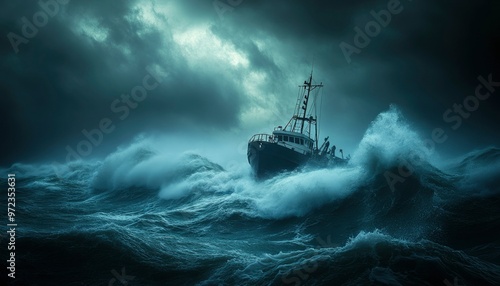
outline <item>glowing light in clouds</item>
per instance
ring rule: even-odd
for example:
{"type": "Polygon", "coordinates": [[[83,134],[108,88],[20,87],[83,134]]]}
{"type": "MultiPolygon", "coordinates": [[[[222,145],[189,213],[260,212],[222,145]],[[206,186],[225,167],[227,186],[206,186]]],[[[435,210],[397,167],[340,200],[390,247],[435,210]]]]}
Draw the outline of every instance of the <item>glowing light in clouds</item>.
{"type": "Polygon", "coordinates": [[[81,17],[77,24],[73,29],[74,32],[87,36],[98,42],[103,42],[107,39],[109,34],[109,30],[101,25],[97,19],[90,17],[81,17]]]}
{"type": "Polygon", "coordinates": [[[203,25],[205,26],[194,27],[182,32],[174,32],[173,37],[175,42],[182,48],[181,50],[184,56],[189,60],[190,64],[194,64],[202,60],[213,62],[218,62],[220,66],[226,63],[234,67],[241,67],[246,68],[249,66],[249,62],[245,55],[237,51],[233,44],[224,42],[211,32],[208,25],[203,25]]]}

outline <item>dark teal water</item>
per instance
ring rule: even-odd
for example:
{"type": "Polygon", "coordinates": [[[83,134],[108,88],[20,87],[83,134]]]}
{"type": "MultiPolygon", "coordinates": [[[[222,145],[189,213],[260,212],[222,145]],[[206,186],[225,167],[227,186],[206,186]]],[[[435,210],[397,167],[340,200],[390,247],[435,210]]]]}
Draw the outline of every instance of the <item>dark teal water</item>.
{"type": "MultiPolygon", "coordinates": [[[[348,166],[340,168],[331,167],[322,169],[305,168],[258,182],[250,175],[245,161],[240,168],[226,169],[198,154],[188,153],[166,156],[141,141],[108,156],[105,160],[89,162],[83,161],[70,163],[67,167],[55,169],[49,165],[15,165],[3,172],[17,173],[17,263],[16,280],[6,280],[14,285],[403,285],[500,285],[500,148],[490,148],[469,153],[447,165],[439,166],[423,151],[417,135],[393,113],[381,114],[367,132],[348,166]],[[412,173],[391,188],[386,179],[388,172],[399,175],[401,164],[411,167],[412,173]]],[[[0,244],[7,246],[7,236],[2,235],[0,244]]]]}

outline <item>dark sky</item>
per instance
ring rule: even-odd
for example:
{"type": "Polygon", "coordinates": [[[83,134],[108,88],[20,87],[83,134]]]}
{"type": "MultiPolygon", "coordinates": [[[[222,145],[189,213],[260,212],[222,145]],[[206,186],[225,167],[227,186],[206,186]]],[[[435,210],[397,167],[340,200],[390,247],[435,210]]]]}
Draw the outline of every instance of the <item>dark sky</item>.
{"type": "Polygon", "coordinates": [[[2,126],[1,167],[13,163],[64,159],[67,154],[66,146],[76,149],[78,143],[86,139],[81,130],[97,129],[103,119],[115,129],[103,136],[101,145],[93,146],[92,157],[105,154],[140,134],[164,134],[201,140],[219,136],[234,136],[236,144],[257,132],[271,132],[274,126],[285,124],[293,111],[298,85],[308,77],[313,62],[315,79],[324,83],[321,134],[330,135],[334,144],[353,151],[372,120],[392,104],[396,105],[414,128],[424,137],[429,137],[433,128],[440,127],[449,135],[449,140],[438,147],[439,152],[452,155],[491,145],[498,145],[500,135],[498,131],[500,87],[478,105],[455,131],[451,127],[455,124],[443,121],[443,113],[469,96],[474,96],[479,75],[500,82],[499,54],[500,48],[500,3],[496,1],[377,1],[300,1],[296,0],[166,1],[85,1],[41,0],[48,5],[44,8],[36,1],[3,1],[0,8],[1,55],[0,110],[2,126]],[[377,12],[393,8],[390,20],[377,31],[372,24],[370,42],[346,58],[340,46],[343,42],[355,48],[356,26],[363,31],[374,18],[371,11],[377,12]],[[141,102],[125,97],[144,89],[144,79],[149,89],[141,102]],[[158,86],[155,78],[162,80],[158,86]]]}

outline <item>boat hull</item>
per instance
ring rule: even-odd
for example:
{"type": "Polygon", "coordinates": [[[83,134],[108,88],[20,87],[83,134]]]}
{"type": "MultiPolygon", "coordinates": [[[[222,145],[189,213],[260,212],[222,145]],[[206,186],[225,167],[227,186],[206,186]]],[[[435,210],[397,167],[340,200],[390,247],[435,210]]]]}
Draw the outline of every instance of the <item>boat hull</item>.
{"type": "Polygon", "coordinates": [[[290,171],[306,163],[309,159],[311,155],[301,153],[272,142],[259,141],[248,142],[248,148],[247,153],[248,161],[254,173],[258,177],[264,177],[284,171],[290,171]]]}

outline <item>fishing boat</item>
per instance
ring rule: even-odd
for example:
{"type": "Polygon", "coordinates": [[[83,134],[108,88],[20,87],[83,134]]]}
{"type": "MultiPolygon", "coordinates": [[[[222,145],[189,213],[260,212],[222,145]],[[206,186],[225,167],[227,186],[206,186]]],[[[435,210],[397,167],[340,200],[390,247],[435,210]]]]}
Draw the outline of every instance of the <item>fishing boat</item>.
{"type": "Polygon", "coordinates": [[[323,83],[313,84],[313,74],[312,70],[309,79],[299,86],[299,91],[294,113],[292,117],[284,127],[280,126],[275,127],[272,134],[256,134],[251,137],[248,143],[247,155],[249,163],[254,174],[258,177],[266,177],[284,171],[290,171],[307,164],[322,166],[345,164],[349,161],[349,156],[345,159],[341,148],[340,150],[341,157],[336,157],[336,145],[330,147],[329,137],[325,138],[321,146],[318,143],[318,131],[317,100],[319,90],[323,87],[323,83]]]}

